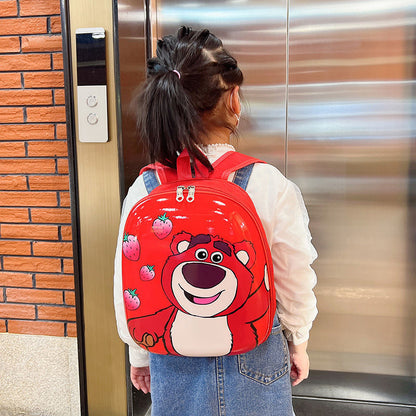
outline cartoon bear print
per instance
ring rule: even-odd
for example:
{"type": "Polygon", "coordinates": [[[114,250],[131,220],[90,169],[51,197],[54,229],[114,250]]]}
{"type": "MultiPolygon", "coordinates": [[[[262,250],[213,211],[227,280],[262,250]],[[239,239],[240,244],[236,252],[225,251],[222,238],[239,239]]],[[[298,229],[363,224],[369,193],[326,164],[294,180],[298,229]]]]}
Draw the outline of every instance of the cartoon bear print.
{"type": "Polygon", "coordinates": [[[174,236],[170,246],[172,253],[163,267],[161,281],[164,292],[172,305],[149,316],[133,318],[128,322],[130,332],[142,347],[151,348],[162,339],[167,353],[178,355],[194,356],[205,355],[203,351],[209,346],[209,351],[206,355],[225,355],[240,349],[241,345],[250,343],[254,348],[257,344],[257,335],[254,323],[267,312],[267,303],[258,301],[254,295],[268,291],[267,275],[259,287],[253,288],[253,276],[250,270],[255,261],[255,252],[251,243],[246,241],[232,244],[216,236],[201,234],[193,236],[185,231],[174,236]]]}

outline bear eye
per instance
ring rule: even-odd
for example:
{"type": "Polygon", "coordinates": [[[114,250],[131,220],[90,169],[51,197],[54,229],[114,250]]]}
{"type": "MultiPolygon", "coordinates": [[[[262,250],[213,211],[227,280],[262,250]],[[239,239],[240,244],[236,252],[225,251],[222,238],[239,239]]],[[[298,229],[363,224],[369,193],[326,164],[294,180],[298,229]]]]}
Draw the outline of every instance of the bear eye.
{"type": "Polygon", "coordinates": [[[223,260],[223,256],[222,253],[218,252],[213,252],[215,253],[212,253],[211,257],[211,261],[214,263],[219,263],[223,260]]]}
{"type": "Polygon", "coordinates": [[[203,260],[207,259],[208,255],[208,253],[206,249],[198,249],[195,253],[195,257],[199,260],[203,260]]]}

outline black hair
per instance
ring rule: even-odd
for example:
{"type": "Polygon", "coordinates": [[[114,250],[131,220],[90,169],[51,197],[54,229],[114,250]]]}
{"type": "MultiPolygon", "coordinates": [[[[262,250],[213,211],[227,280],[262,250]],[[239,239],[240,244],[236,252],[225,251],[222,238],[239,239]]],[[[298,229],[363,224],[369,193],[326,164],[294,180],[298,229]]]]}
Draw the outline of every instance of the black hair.
{"type": "Polygon", "coordinates": [[[187,149],[192,159],[197,159],[207,167],[213,169],[206,156],[196,146],[201,143],[201,137],[205,132],[201,115],[214,109],[225,91],[243,83],[243,75],[235,60],[224,48],[221,40],[207,30],[194,31],[187,27],[181,27],[175,35],[165,36],[157,42],[156,56],[147,61],[147,77],[137,98],[137,124],[140,136],[149,154],[151,162],[158,161],[175,169],[177,156],[183,149],[187,149]]]}

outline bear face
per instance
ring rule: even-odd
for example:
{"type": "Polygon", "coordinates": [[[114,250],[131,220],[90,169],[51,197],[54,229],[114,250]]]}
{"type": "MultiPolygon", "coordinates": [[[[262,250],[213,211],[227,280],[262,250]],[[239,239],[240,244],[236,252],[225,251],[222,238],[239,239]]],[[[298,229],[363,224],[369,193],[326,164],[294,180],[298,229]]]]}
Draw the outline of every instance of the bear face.
{"type": "Polygon", "coordinates": [[[178,308],[184,312],[198,317],[210,317],[228,315],[242,306],[250,294],[253,278],[250,268],[254,263],[255,253],[251,243],[244,241],[236,244],[232,244],[216,236],[201,234],[196,236],[183,232],[173,237],[171,245],[172,256],[168,257],[162,272],[162,286],[169,300],[178,308]]]}

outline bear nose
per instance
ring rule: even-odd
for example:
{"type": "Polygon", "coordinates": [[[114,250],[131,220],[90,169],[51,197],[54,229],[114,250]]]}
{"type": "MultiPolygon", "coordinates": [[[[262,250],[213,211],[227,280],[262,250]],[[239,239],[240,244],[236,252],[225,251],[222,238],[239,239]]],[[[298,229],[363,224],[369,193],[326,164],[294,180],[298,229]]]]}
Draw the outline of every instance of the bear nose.
{"type": "Polygon", "coordinates": [[[221,282],[224,278],[226,273],[223,269],[217,266],[211,264],[205,263],[189,263],[184,265],[182,271],[184,277],[186,281],[194,287],[206,289],[211,288],[215,286],[221,282]]]}

